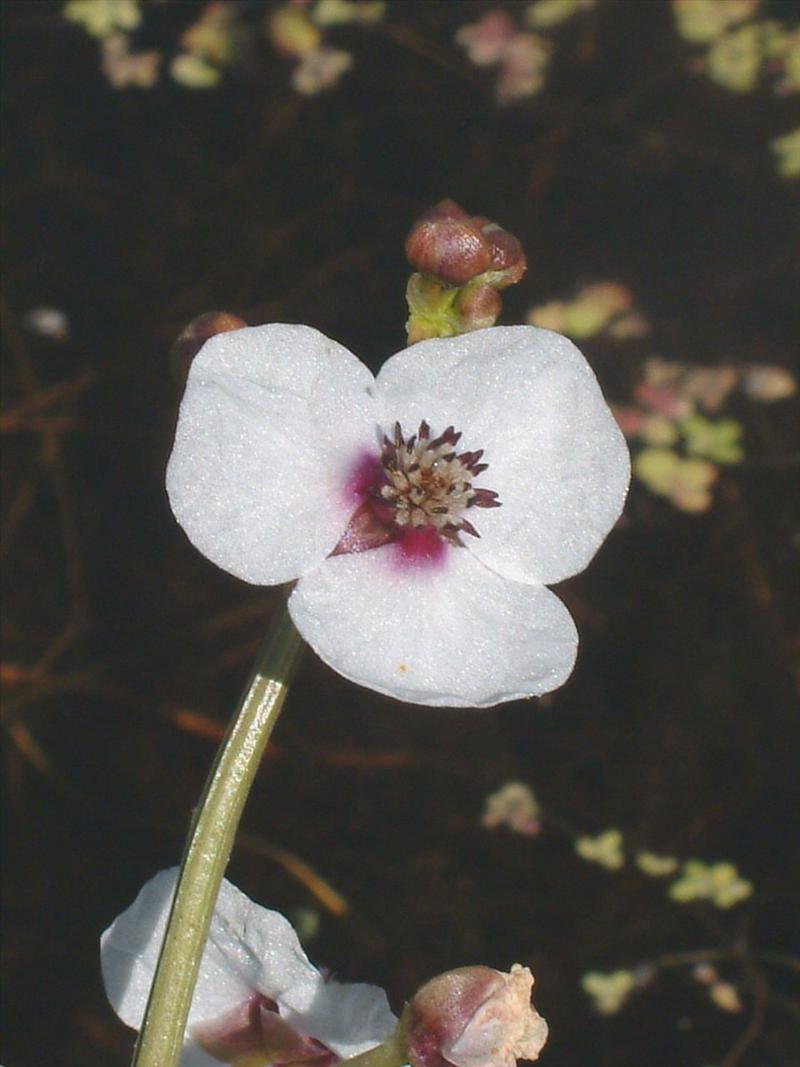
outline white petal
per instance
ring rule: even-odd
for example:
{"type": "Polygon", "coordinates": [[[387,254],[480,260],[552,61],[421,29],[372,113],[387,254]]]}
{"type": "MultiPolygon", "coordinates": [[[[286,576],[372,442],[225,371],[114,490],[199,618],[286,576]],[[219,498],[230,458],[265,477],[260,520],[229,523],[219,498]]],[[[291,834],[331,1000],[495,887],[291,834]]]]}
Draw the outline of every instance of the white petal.
{"type": "Polygon", "coordinates": [[[591,368],[573,343],[556,333],[528,326],[490,328],[448,339],[424,341],[392,357],[382,368],[375,385],[386,426],[400,420],[403,429],[412,433],[425,418],[435,435],[451,424],[464,433],[458,449],[483,449],[488,468],[474,483],[497,492],[502,506],[495,509],[470,509],[469,518],[480,533],[480,540],[469,539],[468,549],[497,572],[520,581],[551,584],[579,571],[589,562],[622,510],[630,477],[629,455],[624,438],[605,402],[591,368]]]}
{"type": "Polygon", "coordinates": [[[259,584],[277,584],[295,577],[333,550],[354,508],[345,488],[348,476],[363,451],[376,451],[374,401],[371,396],[372,374],[346,349],[309,326],[274,324],[218,334],[207,341],[192,363],[167,473],[167,487],[172,509],[194,545],[213,562],[244,580],[259,584]]]}
{"type": "MultiPolygon", "coordinates": [[[[127,1025],[139,1029],[151,986],[175,886],[177,868],[161,872],[145,884],[133,904],[114,921],[101,937],[101,957],[103,977],[108,997],[116,1012],[127,1025]]],[[[241,972],[228,966],[218,953],[207,949],[201,965],[201,973],[189,1017],[190,1023],[219,1014],[252,994],[257,969],[252,966],[241,972]]]]}
{"type": "Polygon", "coordinates": [[[209,938],[209,949],[214,949],[233,967],[253,978],[251,990],[255,989],[274,1000],[280,1002],[288,990],[301,991],[307,996],[313,996],[323,984],[322,976],[309,961],[292,926],[284,916],[255,903],[229,882],[223,881],[213,918],[209,938]]]}
{"type": "MultiPolygon", "coordinates": [[[[214,913],[187,1025],[220,1016],[258,991],[277,1000],[286,989],[306,990],[308,996],[322,984],[322,978],[307,959],[291,926],[281,914],[260,907],[229,882],[223,881],[214,913]]],[[[136,1029],[140,1026],[153,978],[176,881],[177,868],[161,872],[145,885],[134,902],[104,933],[101,940],[102,969],[107,995],[117,1013],[124,1022],[136,1029]]]]}
{"type": "Polygon", "coordinates": [[[485,706],[547,692],[563,684],[573,668],[577,648],[577,635],[573,621],[563,604],[547,589],[505,579],[483,566],[467,550],[448,547],[439,565],[403,566],[396,546],[392,545],[357,554],[330,557],[298,582],[289,601],[289,611],[300,632],[325,662],[349,679],[401,700],[436,706],[485,706]]]}
{"type": "Polygon", "coordinates": [[[291,990],[281,1001],[281,1014],[303,1032],[312,1036],[343,1058],[357,1055],[379,1044],[395,1030],[397,1019],[391,1011],[385,992],[378,987],[361,983],[343,983],[328,981],[320,985],[312,999],[291,990]]]}

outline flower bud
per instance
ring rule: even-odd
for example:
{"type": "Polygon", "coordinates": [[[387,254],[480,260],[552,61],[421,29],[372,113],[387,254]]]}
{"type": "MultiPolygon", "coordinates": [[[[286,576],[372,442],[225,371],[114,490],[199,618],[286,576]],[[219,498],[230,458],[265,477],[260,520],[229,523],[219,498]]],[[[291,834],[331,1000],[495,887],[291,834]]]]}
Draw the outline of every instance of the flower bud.
{"type": "Polygon", "coordinates": [[[491,263],[491,270],[505,273],[502,281],[496,281],[495,285],[499,288],[504,288],[519,281],[525,272],[527,265],[525,256],[520,243],[515,236],[495,223],[488,222],[481,230],[490,245],[491,263]]]}
{"type": "Polygon", "coordinates": [[[502,306],[497,292],[520,280],[526,269],[526,258],[516,237],[488,218],[481,216],[470,216],[453,200],[446,198],[419,218],[408,235],[405,248],[408,260],[417,272],[410,279],[407,292],[410,313],[407,330],[410,345],[425,338],[451,336],[495,325],[502,306]]]}
{"type": "Polygon", "coordinates": [[[418,222],[449,218],[452,219],[465,220],[469,219],[468,213],[450,198],[445,198],[419,218],[418,222]]]}
{"type": "Polygon", "coordinates": [[[502,300],[495,288],[485,283],[478,282],[466,286],[459,295],[455,303],[460,322],[459,333],[493,326],[497,320],[502,309],[502,300]]]}
{"type": "Polygon", "coordinates": [[[492,261],[490,244],[470,220],[444,217],[419,221],[412,229],[405,244],[406,256],[413,267],[422,273],[433,276],[452,285],[462,285],[489,268],[492,261]]]}
{"type": "Polygon", "coordinates": [[[520,280],[526,269],[526,260],[519,241],[515,236],[488,218],[481,216],[469,216],[454,200],[446,199],[421,216],[412,228],[406,242],[406,254],[409,261],[417,270],[451,285],[463,285],[486,272],[492,272],[493,277],[487,280],[496,288],[504,288],[520,280]]]}
{"type": "Polygon", "coordinates": [[[517,1059],[536,1060],[547,1038],[547,1024],[529,1002],[534,978],[529,970],[515,963],[509,975],[483,966],[459,968],[434,978],[419,990],[406,1009],[401,1024],[404,1033],[408,1063],[414,1067],[513,1067],[517,1059]]]}
{"type": "Polygon", "coordinates": [[[185,383],[191,362],[206,340],[219,333],[235,330],[245,327],[247,323],[239,317],[227,312],[214,311],[201,314],[191,321],[181,332],[172,346],[170,353],[170,365],[174,377],[182,387],[185,383]]]}

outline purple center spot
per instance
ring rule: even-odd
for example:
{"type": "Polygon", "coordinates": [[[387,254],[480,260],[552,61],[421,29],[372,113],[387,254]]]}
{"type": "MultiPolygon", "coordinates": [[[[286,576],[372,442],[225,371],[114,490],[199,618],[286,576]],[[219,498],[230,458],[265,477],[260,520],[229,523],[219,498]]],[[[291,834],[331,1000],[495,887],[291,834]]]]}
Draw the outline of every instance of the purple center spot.
{"type": "Polygon", "coordinates": [[[386,475],[379,456],[366,452],[359,456],[353,465],[352,471],[345,484],[346,501],[348,505],[355,507],[364,502],[370,493],[386,483],[386,475]]]}
{"type": "Polygon", "coordinates": [[[474,487],[473,482],[489,465],[481,461],[483,450],[456,452],[461,435],[451,424],[437,437],[432,437],[429,424],[423,420],[417,432],[406,437],[399,422],[395,423],[392,437],[384,434],[380,454],[364,448],[354,455],[341,491],[343,503],[349,514],[348,524],[330,555],[359,553],[394,543],[392,558],[399,568],[443,566],[447,547],[464,547],[463,534],[478,538],[480,533],[464,513],[470,508],[495,508],[501,506],[497,493],[484,487],[474,487]]]}
{"type": "Polygon", "coordinates": [[[402,569],[411,568],[438,568],[444,565],[447,546],[434,528],[429,526],[418,528],[405,528],[396,544],[395,557],[397,563],[402,569]]]}

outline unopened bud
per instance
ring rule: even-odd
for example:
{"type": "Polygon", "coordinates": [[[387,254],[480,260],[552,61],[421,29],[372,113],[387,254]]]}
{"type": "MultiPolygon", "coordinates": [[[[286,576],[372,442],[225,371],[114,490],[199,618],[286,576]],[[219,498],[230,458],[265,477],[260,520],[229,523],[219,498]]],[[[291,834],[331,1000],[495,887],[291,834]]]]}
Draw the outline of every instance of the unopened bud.
{"type": "Polygon", "coordinates": [[[493,282],[497,288],[504,288],[519,281],[525,272],[527,267],[526,259],[520,243],[515,236],[495,223],[488,223],[481,229],[490,246],[491,262],[491,270],[503,273],[504,277],[493,282]]]}
{"type": "Polygon", "coordinates": [[[409,261],[417,270],[452,285],[462,285],[488,271],[492,272],[490,283],[496,288],[504,288],[520,280],[526,269],[526,260],[520,243],[515,236],[493,221],[483,216],[470,216],[453,200],[447,198],[422,215],[413,227],[406,241],[406,254],[409,261]]]}
{"type": "Polygon", "coordinates": [[[406,256],[413,267],[420,272],[437,278],[452,285],[463,285],[489,268],[492,261],[490,244],[477,228],[468,220],[449,217],[441,217],[420,221],[412,228],[405,245],[406,256]]]}
{"type": "Polygon", "coordinates": [[[430,209],[420,217],[419,222],[446,218],[462,220],[470,219],[468,213],[456,202],[450,198],[446,198],[430,209]]]}
{"type": "Polygon", "coordinates": [[[407,329],[410,344],[426,338],[451,336],[494,325],[501,311],[501,301],[496,292],[518,282],[526,271],[526,259],[520,243],[514,235],[484,216],[470,216],[453,200],[445,199],[420,217],[407,237],[405,248],[408,260],[417,272],[410,280],[407,293],[410,313],[407,329]]]}
{"type": "Polygon", "coordinates": [[[489,327],[494,325],[502,309],[502,300],[495,288],[488,284],[480,282],[467,285],[461,292],[455,303],[460,320],[461,328],[458,332],[466,332],[489,327]]]}
{"type": "Polygon", "coordinates": [[[219,333],[240,329],[247,326],[246,320],[227,312],[214,311],[201,314],[191,321],[182,331],[172,346],[170,353],[170,366],[174,377],[182,387],[185,383],[191,362],[207,340],[219,333]]]}
{"type": "Polygon", "coordinates": [[[547,1024],[531,1005],[530,997],[534,979],[529,969],[514,964],[509,975],[483,966],[466,967],[448,972],[430,981],[419,990],[407,1007],[401,1022],[409,1065],[415,1067],[513,1067],[517,1059],[536,1060],[547,1038],[547,1024]]]}

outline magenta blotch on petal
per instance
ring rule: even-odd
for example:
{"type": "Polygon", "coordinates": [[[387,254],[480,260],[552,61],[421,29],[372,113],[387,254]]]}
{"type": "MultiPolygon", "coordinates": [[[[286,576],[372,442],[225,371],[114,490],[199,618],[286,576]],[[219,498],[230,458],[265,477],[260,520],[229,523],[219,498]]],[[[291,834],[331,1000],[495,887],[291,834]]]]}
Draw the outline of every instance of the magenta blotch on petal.
{"type": "Polygon", "coordinates": [[[397,565],[401,568],[424,568],[443,565],[447,549],[446,544],[433,527],[426,526],[419,529],[411,528],[404,531],[396,546],[395,557],[397,565]]]}

